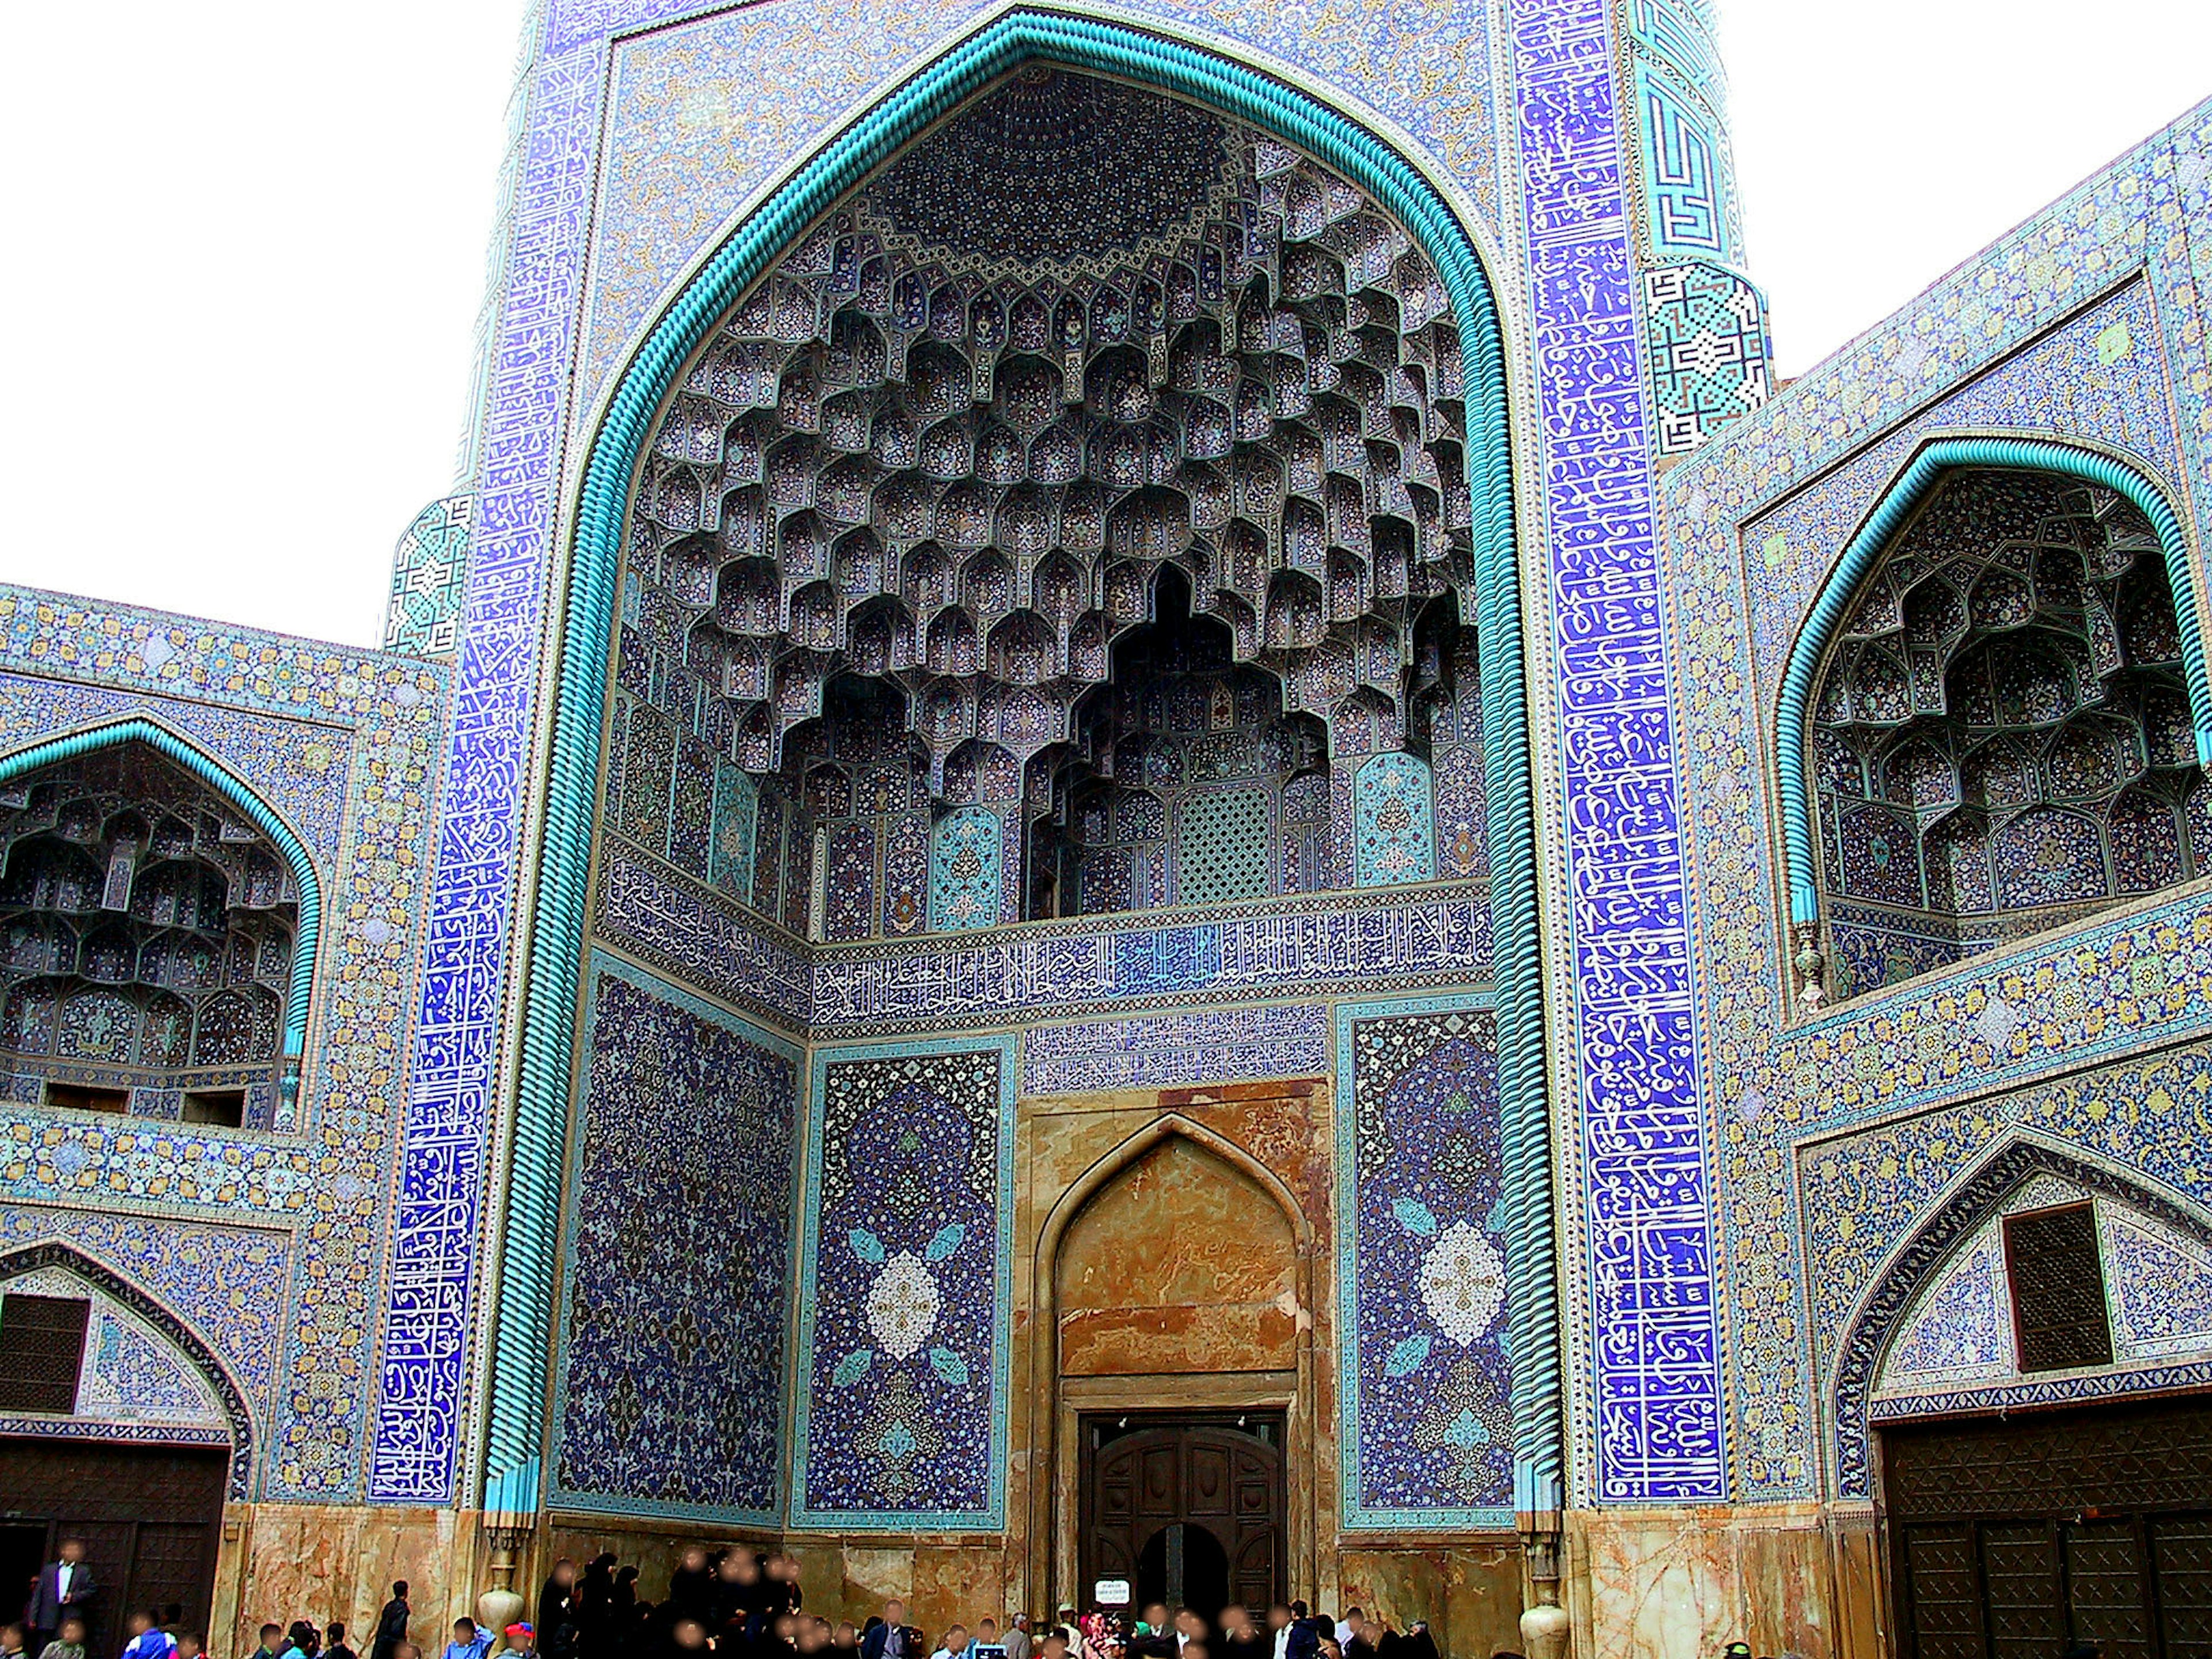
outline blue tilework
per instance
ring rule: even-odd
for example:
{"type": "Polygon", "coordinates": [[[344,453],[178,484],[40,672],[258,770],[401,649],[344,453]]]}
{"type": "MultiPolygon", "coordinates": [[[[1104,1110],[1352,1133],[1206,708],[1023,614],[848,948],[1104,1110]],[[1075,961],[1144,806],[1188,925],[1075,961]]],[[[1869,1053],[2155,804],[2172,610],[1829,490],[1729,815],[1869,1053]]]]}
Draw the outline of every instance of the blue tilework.
{"type": "Polygon", "coordinates": [[[1506,1216],[1495,1018],[1477,998],[1340,1005],[1336,1011],[1337,1206],[1340,1320],[1344,1525],[1352,1529],[1509,1528],[1514,1523],[1514,1443],[1506,1300],[1506,1216]]]}
{"type": "Polygon", "coordinates": [[[1328,1010],[1318,1005],[1261,1006],[1030,1028],[1022,1038],[1022,1092],[1026,1095],[1177,1086],[1267,1078],[1318,1076],[1327,1066],[1328,1010]]]}
{"type": "MultiPolygon", "coordinates": [[[[1962,431],[2015,432],[2119,448],[2158,477],[2205,479],[2208,372],[2198,306],[2203,246],[2212,240],[2212,106],[2136,149],[1712,441],[1666,479],[1667,552],[1672,603],[1687,627],[1674,665],[1693,822],[1700,1018],[1710,1044],[1708,1087],[1729,1215],[1740,1243],[1727,1254],[1736,1498],[1745,1502],[1803,1498],[1834,1492],[1833,1476],[1812,1453],[1828,1389],[1802,1310],[1814,1290],[1851,1298],[1867,1293],[1870,1267],[1800,1245],[1796,1147],[1866,1119],[1941,1109],[1985,1127],[2021,1109],[2002,1097],[2051,1073],[2202,1032],[2206,901],[2186,891],[1794,1019],[1784,1006],[1780,898],[1768,848],[1768,781],[1758,762],[1782,662],[1820,578],[1866,509],[1926,436],[1962,431]]],[[[1911,1197],[1887,1191],[1881,1204],[1908,1212],[1911,1197]]],[[[1931,1119],[1919,1134],[1948,1147],[1931,1119]]]]}
{"type": "MultiPolygon", "coordinates": [[[[615,50],[604,173],[592,252],[593,279],[583,398],[595,397],[682,268],[765,188],[790,159],[812,149],[873,92],[975,28],[995,8],[992,0],[951,0],[928,8],[873,0],[854,5],[793,0],[779,6],[733,8],[623,42],[615,50]]],[[[1404,127],[1438,170],[1470,192],[1483,222],[1497,223],[1497,158],[1489,23],[1483,8],[1377,7],[1351,13],[1258,0],[1141,0],[1122,14],[1200,37],[1231,59],[1261,57],[1319,80],[1359,116],[1361,104],[1404,127]]],[[[549,52],[689,9],[659,0],[562,0],[550,25],[549,52]]]]}
{"type": "Polygon", "coordinates": [[[250,1359],[239,1382],[259,1425],[246,1496],[344,1501],[360,1492],[394,1127],[404,1099],[405,1006],[421,939],[422,885],[447,677],[441,665],[64,596],[0,587],[0,740],[27,739],[129,712],[173,728],[228,764],[293,825],[323,871],[326,905],[299,1101],[272,1133],[126,1120],[17,1103],[0,1121],[0,1194],[35,1205],[87,1206],[67,1225],[131,1237],[130,1251],[155,1251],[155,1233],[173,1232],[188,1267],[165,1279],[111,1252],[118,1269],[165,1299],[220,1352],[250,1359]],[[292,1266],[325,1292],[313,1299],[287,1294],[292,1266]],[[236,1237],[252,1265],[234,1273],[222,1261],[236,1237]],[[242,1291],[228,1310],[217,1289],[228,1285],[242,1291]]]}
{"type": "Polygon", "coordinates": [[[493,325],[475,493],[475,524],[454,685],[454,716],[443,768],[443,804],[420,999],[381,1344],[368,1495],[376,1502],[441,1503],[453,1497],[486,1180],[484,1160],[498,1050],[498,1017],[506,976],[551,534],[555,459],[578,301],[578,252],[586,222],[603,68],[599,52],[586,49],[538,64],[527,81],[525,139],[512,213],[507,283],[493,325]]]}
{"type": "Polygon", "coordinates": [[[550,1499],[557,1507],[775,1525],[781,1516],[783,1382],[800,1058],[793,1046],[616,958],[593,954],[584,1084],[572,1157],[573,1221],[563,1268],[556,1446],[550,1499]]]}
{"type": "Polygon", "coordinates": [[[1719,1317],[1691,1001],[1682,843],[1653,516],[1653,486],[1618,101],[1606,3],[1593,0],[1515,0],[1510,9],[1548,526],[1577,1000],[1567,1042],[1575,1056],[1590,1299],[1583,1344],[1593,1421],[1575,1423],[1577,1468],[1599,1502],[1714,1501],[1726,1495],[1719,1317]]]}
{"type": "Polygon", "coordinates": [[[812,1291],[802,1303],[792,1524],[862,1531],[995,1531],[1005,1525],[1012,1188],[1013,1039],[939,1037],[915,1042],[817,1050],[813,1060],[801,1281],[812,1291]]]}

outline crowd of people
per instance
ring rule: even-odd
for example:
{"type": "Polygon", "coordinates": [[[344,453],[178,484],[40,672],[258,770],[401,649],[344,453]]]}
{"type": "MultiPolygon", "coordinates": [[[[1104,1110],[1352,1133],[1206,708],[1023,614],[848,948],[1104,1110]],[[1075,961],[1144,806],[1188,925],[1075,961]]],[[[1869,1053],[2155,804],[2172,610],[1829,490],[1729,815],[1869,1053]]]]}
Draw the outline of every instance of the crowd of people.
{"type": "MultiPolygon", "coordinates": [[[[1247,1608],[1232,1604],[1211,1621],[1188,1607],[1146,1607],[1137,1615],[1099,1607],[1083,1615],[1066,1606],[1049,1621],[1020,1612],[988,1614],[932,1634],[908,1622],[904,1603],[893,1600],[861,1624],[824,1618],[803,1609],[798,1561],[787,1553],[692,1547],[684,1553],[661,1601],[649,1601],[639,1591],[640,1571],[604,1553],[580,1565],[568,1558],[556,1562],[541,1589],[532,1618],[502,1632],[512,1652],[538,1659],[1442,1659],[1425,1621],[1401,1632],[1354,1607],[1338,1618],[1315,1615],[1302,1603],[1277,1605],[1262,1625],[1247,1608]]],[[[446,1659],[482,1659],[449,1650],[446,1659]]]]}

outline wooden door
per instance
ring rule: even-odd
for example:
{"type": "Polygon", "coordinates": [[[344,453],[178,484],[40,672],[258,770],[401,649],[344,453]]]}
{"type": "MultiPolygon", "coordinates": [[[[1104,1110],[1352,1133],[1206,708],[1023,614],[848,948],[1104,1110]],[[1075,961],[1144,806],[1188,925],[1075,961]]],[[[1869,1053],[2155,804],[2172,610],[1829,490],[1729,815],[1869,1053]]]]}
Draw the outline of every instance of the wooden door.
{"type": "Polygon", "coordinates": [[[1232,1599],[1260,1613],[1285,1594],[1285,1480],[1281,1413],[1245,1413],[1169,1418],[1133,1414],[1085,1419],[1079,1525],[1081,1583],[1074,1600],[1087,1607],[1098,1579],[1130,1579],[1136,1598],[1186,1601],[1209,1620],[1232,1599]]]}
{"type": "Polygon", "coordinates": [[[1905,1425],[1883,1431],[1884,1482],[1900,1659],[2047,1659],[2075,1639],[2100,1643],[2106,1659],[2212,1659],[2212,1395],[2148,1404],[1905,1425]]]}
{"type": "Polygon", "coordinates": [[[63,1538],[81,1537],[100,1589],[94,1609],[92,1648],[97,1653],[120,1650],[128,1611],[181,1606],[187,1628],[204,1632],[210,1607],[228,1466],[228,1451],[212,1448],[143,1446],[62,1439],[0,1437],[0,1525],[45,1528],[41,1561],[53,1559],[63,1538]]]}

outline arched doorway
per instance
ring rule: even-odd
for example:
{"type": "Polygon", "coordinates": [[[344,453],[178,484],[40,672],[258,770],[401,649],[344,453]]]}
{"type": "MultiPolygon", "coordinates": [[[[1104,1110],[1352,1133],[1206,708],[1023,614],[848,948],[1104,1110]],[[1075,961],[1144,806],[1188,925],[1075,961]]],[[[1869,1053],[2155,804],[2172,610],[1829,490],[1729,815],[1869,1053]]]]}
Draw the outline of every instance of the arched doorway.
{"type": "Polygon", "coordinates": [[[1257,1412],[1236,1414],[1091,1416],[1085,1422],[1082,1582],[1087,1595],[1103,1581],[1127,1582],[1133,1605],[1188,1606],[1209,1622],[1234,1601],[1258,1613],[1285,1595],[1285,1539],[1281,1413],[1257,1412]]]}
{"type": "Polygon", "coordinates": [[[49,1241],[0,1255],[0,1411],[9,1431],[0,1435],[0,1587],[13,1592],[69,1538],[80,1539],[101,1592],[94,1606],[90,1645],[120,1647],[128,1608],[177,1607],[187,1628],[206,1629],[226,1497],[244,1497],[251,1464],[251,1416],[234,1381],[197,1336],[143,1291],[67,1244],[49,1241]]]}
{"type": "Polygon", "coordinates": [[[1074,1543],[1060,1599],[1115,1601],[1098,1586],[1124,1584],[1133,1606],[1152,1599],[1188,1605],[1210,1619],[1233,1599],[1260,1608],[1289,1593],[1297,1537],[1291,1518],[1291,1489],[1311,1490],[1310,1226],[1281,1183],[1241,1148],[1181,1118],[1164,1117],[1109,1155],[1066,1197],[1063,1227],[1046,1231],[1054,1311],[1054,1386],[1072,1446],[1062,1448],[1074,1501],[1055,1528],[1074,1543]]]}

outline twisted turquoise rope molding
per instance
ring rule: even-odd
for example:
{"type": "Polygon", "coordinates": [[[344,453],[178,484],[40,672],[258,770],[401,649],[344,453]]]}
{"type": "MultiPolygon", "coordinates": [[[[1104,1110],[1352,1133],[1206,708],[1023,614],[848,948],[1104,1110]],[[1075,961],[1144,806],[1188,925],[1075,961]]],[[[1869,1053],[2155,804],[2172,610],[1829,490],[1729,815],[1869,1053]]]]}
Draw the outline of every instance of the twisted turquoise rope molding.
{"type": "Polygon", "coordinates": [[[2164,491],[2141,471],[2109,455],[2036,439],[1960,438],[1935,441],[1923,449],[1886,493],[1831,572],[1787,662],[1778,702],[1775,738],[1792,924],[1798,927],[1818,922],[1820,893],[1807,761],[1810,741],[1809,714],[1816,677],[1863,582],[1906,519],[1923,501],[1944,471],[1970,465],[2054,472],[2115,489],[2145,514],[2159,537],[2175,609],[2200,763],[2212,768],[2212,678],[2209,678],[2186,538],[2164,491]]]}
{"type": "Polygon", "coordinates": [[[43,767],[127,742],[141,741],[184,768],[239,808],[284,854],[300,891],[299,920],[289,993],[282,1053],[283,1084],[289,1100],[296,1097],[321,919],[320,886],[311,856],[293,830],[244,781],[204,751],[165,728],[143,718],[134,717],[54,738],[0,757],[0,784],[43,767]]]}
{"type": "Polygon", "coordinates": [[[589,453],[580,489],[553,716],[537,918],[527,951],[519,1085],[487,1420],[486,1504],[507,1513],[535,1510],[552,1321],[556,1234],[606,679],[605,664],[629,495],[650,425],[681,368],[745,289],[820,215],[915,137],[1021,63],[1041,59],[1154,86],[1248,119],[1339,170],[1407,225],[1451,293],[1462,339],[1470,428],[1467,464],[1477,532],[1475,603],[1484,711],[1501,1084],[1511,1200],[1509,1239],[1516,1437],[1533,1491],[1556,1490],[1560,1459],[1559,1364],[1536,896],[1536,859],[1502,328],[1487,276],[1467,232],[1416,168],[1377,137],[1305,94],[1210,53],[1118,25],[1033,9],[1003,15],[903,83],[830,143],[729,237],[668,307],[617,384],[589,453]]]}

